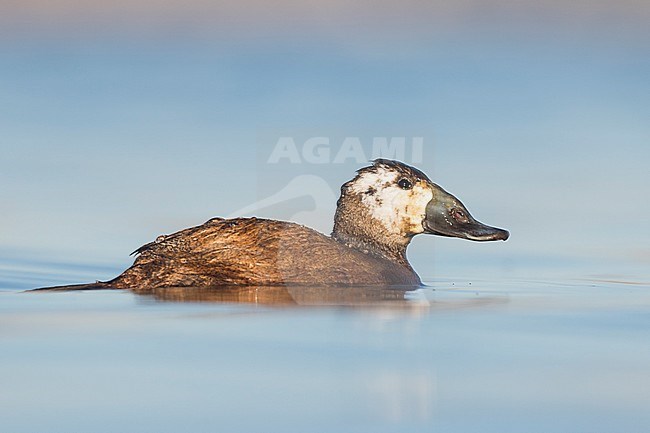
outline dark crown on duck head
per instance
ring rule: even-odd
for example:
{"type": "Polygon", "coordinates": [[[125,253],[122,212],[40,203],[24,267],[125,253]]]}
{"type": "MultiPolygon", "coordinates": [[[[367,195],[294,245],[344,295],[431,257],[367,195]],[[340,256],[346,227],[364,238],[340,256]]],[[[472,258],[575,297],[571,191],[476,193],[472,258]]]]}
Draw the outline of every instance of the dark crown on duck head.
{"type": "Polygon", "coordinates": [[[387,168],[415,180],[423,180],[429,182],[431,182],[427,175],[418,169],[401,162],[399,161],[379,158],[372,161],[373,165],[361,168],[362,169],[357,170],[357,177],[349,182],[348,183],[354,182],[359,176],[365,172],[376,172],[382,168],[387,168]]]}
{"type": "Polygon", "coordinates": [[[419,170],[397,161],[382,159],[373,160],[373,165],[359,169],[355,178],[341,186],[341,195],[337,203],[337,209],[332,237],[351,247],[359,249],[367,253],[397,261],[407,265],[406,248],[414,235],[423,232],[422,221],[426,212],[426,206],[432,197],[429,178],[419,170]]]}

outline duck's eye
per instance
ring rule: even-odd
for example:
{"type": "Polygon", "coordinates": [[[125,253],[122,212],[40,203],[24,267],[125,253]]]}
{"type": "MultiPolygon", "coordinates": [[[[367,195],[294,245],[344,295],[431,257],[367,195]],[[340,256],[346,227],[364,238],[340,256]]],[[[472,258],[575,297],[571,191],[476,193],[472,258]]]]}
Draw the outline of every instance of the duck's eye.
{"type": "Polygon", "coordinates": [[[413,186],[413,184],[408,179],[404,178],[403,178],[398,181],[398,183],[399,187],[405,190],[408,190],[412,188],[413,186]]]}

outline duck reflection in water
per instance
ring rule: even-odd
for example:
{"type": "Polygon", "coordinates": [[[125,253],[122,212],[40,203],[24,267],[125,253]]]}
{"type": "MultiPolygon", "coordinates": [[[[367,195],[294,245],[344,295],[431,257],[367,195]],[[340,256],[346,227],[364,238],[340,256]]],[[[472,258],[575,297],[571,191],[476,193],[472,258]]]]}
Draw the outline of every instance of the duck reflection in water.
{"type": "Polygon", "coordinates": [[[243,303],[282,306],[317,306],[340,305],[395,305],[407,303],[406,294],[413,290],[388,287],[318,287],[296,286],[219,286],[207,287],[171,287],[157,288],[139,292],[138,293],[151,296],[158,300],[180,302],[204,302],[243,303]]]}
{"type": "Polygon", "coordinates": [[[365,287],[299,286],[224,286],[207,287],[165,287],[136,292],[145,297],[164,302],[188,302],[246,304],[288,308],[313,307],[345,307],[402,311],[423,312],[430,310],[441,310],[478,307],[503,303],[507,301],[504,297],[489,295],[479,295],[475,289],[470,293],[456,289],[452,291],[446,290],[435,292],[430,288],[409,288],[369,286],[365,287]]]}

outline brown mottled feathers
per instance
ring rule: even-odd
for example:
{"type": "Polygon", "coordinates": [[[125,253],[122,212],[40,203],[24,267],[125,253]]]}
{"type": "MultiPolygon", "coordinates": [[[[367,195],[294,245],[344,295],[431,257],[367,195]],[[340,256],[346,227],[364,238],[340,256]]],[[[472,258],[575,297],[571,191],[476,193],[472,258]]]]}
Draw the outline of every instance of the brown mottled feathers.
{"type": "Polygon", "coordinates": [[[271,220],[252,218],[223,219],[215,218],[200,226],[189,228],[167,236],[161,236],[154,242],[145,245],[134,252],[139,255],[133,265],[122,274],[107,284],[113,287],[145,290],[159,287],[236,285],[420,285],[420,279],[410,266],[367,254],[349,247],[312,229],[293,223],[271,220]]]}

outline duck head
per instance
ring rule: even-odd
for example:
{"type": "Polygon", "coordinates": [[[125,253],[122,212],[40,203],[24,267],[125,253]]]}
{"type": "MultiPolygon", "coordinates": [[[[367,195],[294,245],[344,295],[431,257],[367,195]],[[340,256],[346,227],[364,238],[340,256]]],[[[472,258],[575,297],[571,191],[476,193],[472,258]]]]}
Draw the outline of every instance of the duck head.
{"type": "Polygon", "coordinates": [[[508,231],[485,225],[474,219],[461,201],[434,183],[421,171],[397,161],[378,159],[371,166],[360,169],[356,177],[342,186],[337,208],[332,236],[336,239],[364,251],[406,263],[406,248],[414,236],[422,233],[480,241],[506,240],[509,236],[508,231]]]}

